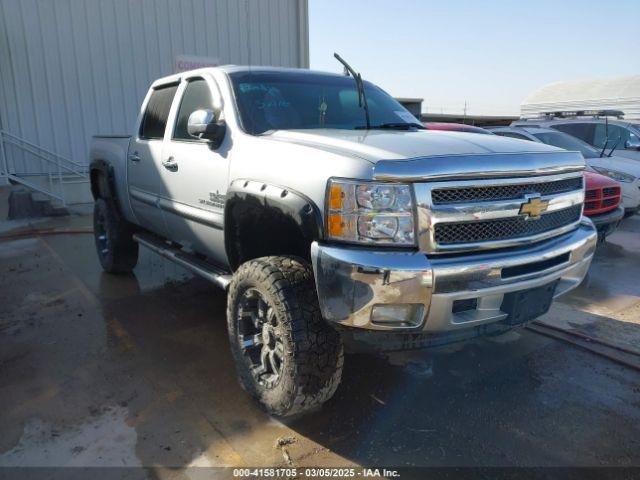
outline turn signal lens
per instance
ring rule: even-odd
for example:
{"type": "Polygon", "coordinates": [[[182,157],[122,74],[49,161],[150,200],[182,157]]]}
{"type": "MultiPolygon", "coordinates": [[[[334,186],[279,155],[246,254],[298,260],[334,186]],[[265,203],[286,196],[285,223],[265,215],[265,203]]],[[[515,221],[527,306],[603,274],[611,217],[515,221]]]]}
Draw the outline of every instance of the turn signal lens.
{"type": "Polygon", "coordinates": [[[343,192],[342,185],[338,184],[332,184],[330,188],[329,203],[329,208],[339,210],[342,206],[343,192]]]}
{"type": "Polygon", "coordinates": [[[360,182],[345,180],[330,179],[329,183],[327,205],[327,230],[330,238],[354,242],[399,245],[415,245],[414,228],[414,210],[410,186],[405,184],[360,182]]]}
{"type": "Polygon", "coordinates": [[[329,214],[328,219],[328,225],[329,235],[332,237],[342,237],[344,232],[344,225],[341,214],[329,214]]]}

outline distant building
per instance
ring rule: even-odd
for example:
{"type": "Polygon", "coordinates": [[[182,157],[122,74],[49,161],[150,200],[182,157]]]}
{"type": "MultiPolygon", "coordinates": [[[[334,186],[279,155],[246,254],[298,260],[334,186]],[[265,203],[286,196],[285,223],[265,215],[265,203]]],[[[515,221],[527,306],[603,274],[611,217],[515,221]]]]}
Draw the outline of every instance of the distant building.
{"type": "Polygon", "coordinates": [[[504,116],[457,114],[429,113],[422,113],[423,98],[394,97],[400,103],[416,117],[423,122],[463,123],[464,124],[483,127],[490,126],[508,126],[512,121],[520,119],[518,116],[504,116]]]}
{"type": "Polygon", "coordinates": [[[498,115],[487,115],[455,114],[433,113],[422,113],[420,117],[421,121],[426,122],[435,122],[458,123],[482,127],[505,126],[510,125],[512,121],[520,119],[518,116],[498,115]]]}
{"type": "Polygon", "coordinates": [[[414,115],[415,117],[419,119],[421,114],[422,108],[423,99],[421,98],[396,97],[395,99],[414,115]]]}
{"type": "Polygon", "coordinates": [[[533,92],[521,105],[521,114],[523,118],[537,117],[546,112],[585,110],[596,110],[611,109],[624,111],[624,119],[640,120],[640,75],[633,75],[606,79],[600,79],[558,82],[547,85],[533,92]]]}
{"type": "Polygon", "coordinates": [[[128,134],[132,129],[142,101],[152,80],[179,71],[220,64],[262,65],[309,68],[307,0],[216,1],[184,0],[178,1],[72,0],[38,1],[0,0],[0,185],[8,180],[35,188],[63,201],[74,204],[75,191],[89,196],[86,174],[91,136],[95,134],[128,134]]]}

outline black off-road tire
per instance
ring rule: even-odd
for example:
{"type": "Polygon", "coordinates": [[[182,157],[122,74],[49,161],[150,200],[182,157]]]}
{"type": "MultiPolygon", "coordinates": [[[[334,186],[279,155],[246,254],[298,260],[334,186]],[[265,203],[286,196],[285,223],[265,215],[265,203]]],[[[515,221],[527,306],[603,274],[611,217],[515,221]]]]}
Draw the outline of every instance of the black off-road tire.
{"type": "Polygon", "coordinates": [[[138,243],[133,240],[133,230],[130,224],[120,217],[113,206],[103,198],[99,198],[95,201],[94,210],[94,238],[98,257],[103,269],[109,273],[130,273],[137,264],[139,250],[138,243]]]}
{"type": "Polygon", "coordinates": [[[320,313],[312,270],[309,264],[300,258],[285,256],[271,256],[249,261],[242,265],[234,275],[228,291],[227,319],[231,348],[241,384],[271,415],[288,416],[298,414],[321,405],[333,396],[340,382],[343,365],[343,347],[339,334],[325,322],[320,313]],[[268,362],[270,353],[265,355],[270,370],[275,371],[273,362],[279,366],[281,372],[277,375],[264,373],[258,377],[257,371],[265,370],[264,364],[256,366],[256,357],[263,355],[273,334],[274,361],[268,362]],[[259,337],[263,343],[248,347],[246,338],[259,337]],[[261,298],[264,311],[263,321],[259,324],[261,298]],[[281,362],[276,354],[279,348],[282,355],[281,362]]]}

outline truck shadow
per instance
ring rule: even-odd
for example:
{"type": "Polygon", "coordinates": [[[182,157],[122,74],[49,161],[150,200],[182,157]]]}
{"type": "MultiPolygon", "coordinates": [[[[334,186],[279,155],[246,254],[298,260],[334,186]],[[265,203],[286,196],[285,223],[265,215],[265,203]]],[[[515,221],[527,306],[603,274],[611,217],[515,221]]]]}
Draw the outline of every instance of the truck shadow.
{"type": "MultiPolygon", "coordinates": [[[[101,304],[109,341],[109,356],[104,367],[126,377],[110,394],[128,407],[130,423],[137,431],[136,455],[143,465],[166,465],[176,469],[203,464],[266,466],[289,464],[274,445],[279,437],[294,439],[287,452],[294,466],[361,464],[387,466],[559,465],[640,462],[640,455],[633,443],[640,433],[640,406],[637,399],[638,373],[563,343],[521,329],[497,338],[474,341],[460,346],[387,355],[347,355],[339,391],[321,409],[298,418],[272,420],[238,385],[228,342],[225,317],[226,295],[203,281],[183,276],[162,261],[143,260],[134,277],[117,283],[119,291],[103,296],[101,304]]],[[[629,263],[638,253],[628,250],[622,233],[598,252],[589,281],[552,308],[544,321],[564,322],[563,327],[581,329],[587,333],[616,332],[627,338],[640,338],[640,324],[613,318],[621,302],[640,297],[640,290],[625,275],[640,268],[629,263]]],[[[110,291],[115,280],[105,275],[101,291],[110,291]]]]}
{"type": "MultiPolygon", "coordinates": [[[[19,447],[32,420],[43,421],[58,433],[43,444],[39,436],[31,446],[39,451],[62,438],[69,440],[64,453],[70,461],[84,460],[92,466],[132,451],[126,458],[159,469],[179,470],[189,466],[288,466],[282,450],[273,447],[278,439],[293,439],[287,447],[292,464],[299,466],[360,464],[365,466],[418,465],[640,465],[640,404],[638,400],[639,373],[568,345],[524,330],[447,349],[388,355],[348,355],[341,384],[335,396],[319,410],[299,418],[273,420],[239,387],[230,351],[225,319],[226,295],[202,280],[191,277],[178,267],[144,250],[134,276],[102,275],[90,236],[57,236],[42,240],[29,239],[6,243],[3,260],[11,275],[2,276],[3,322],[0,385],[9,394],[1,397],[5,415],[0,416],[4,449],[19,447]],[[94,433],[94,424],[111,426],[110,418],[124,419],[109,439],[94,433]],[[83,433],[92,432],[94,450],[77,453],[76,446],[87,447],[87,440],[76,435],[79,427],[83,433]],[[127,442],[117,436],[125,431],[127,442]]],[[[640,323],[632,317],[640,297],[640,288],[627,275],[639,272],[637,232],[625,231],[613,235],[611,249],[626,248],[621,258],[603,249],[594,262],[590,281],[553,308],[546,318],[594,333],[620,331],[625,338],[640,338],[640,323]]]]}
{"type": "MultiPolygon", "coordinates": [[[[595,452],[620,446],[585,442],[589,437],[588,428],[580,419],[592,414],[593,402],[603,403],[606,392],[623,388],[616,381],[603,375],[594,375],[594,369],[606,369],[597,358],[526,331],[514,332],[499,338],[468,343],[461,346],[388,355],[347,355],[342,383],[334,397],[321,409],[299,418],[273,421],[238,385],[228,343],[225,320],[225,295],[197,278],[181,282],[172,282],[158,289],[104,303],[105,318],[116,319],[129,336],[132,347],[123,349],[121,335],[112,333],[112,353],[136,381],[135,396],[126,404],[138,435],[136,454],[144,465],[172,465],[179,468],[196,464],[204,452],[217,458],[221,465],[288,465],[274,444],[281,437],[296,439],[287,451],[294,465],[317,465],[322,454],[332,456],[331,465],[346,461],[364,465],[514,465],[526,460],[534,464],[566,460],[580,454],[590,458],[595,452]]],[[[638,412],[627,429],[640,427],[638,412]]],[[[607,427],[599,425],[614,436],[615,422],[607,427]]]]}

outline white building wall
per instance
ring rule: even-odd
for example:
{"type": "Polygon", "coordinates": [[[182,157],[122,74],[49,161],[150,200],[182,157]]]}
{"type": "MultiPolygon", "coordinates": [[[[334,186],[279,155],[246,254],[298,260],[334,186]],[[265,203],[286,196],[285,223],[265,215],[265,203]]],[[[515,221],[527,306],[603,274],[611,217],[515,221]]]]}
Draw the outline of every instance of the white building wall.
{"type": "Polygon", "coordinates": [[[614,109],[624,111],[624,119],[635,120],[640,119],[640,74],[631,76],[552,83],[544,86],[530,94],[521,105],[521,117],[526,118],[532,118],[540,115],[545,112],[562,111],[614,109]]]}
{"type": "MultiPolygon", "coordinates": [[[[86,163],[91,135],[130,133],[140,104],[151,82],[156,78],[172,73],[177,55],[190,55],[215,58],[221,63],[308,67],[308,33],[307,0],[0,0],[0,128],[77,162],[86,163]]],[[[16,147],[4,144],[10,173],[25,174],[46,172],[46,165],[20,153],[16,147]]]]}

